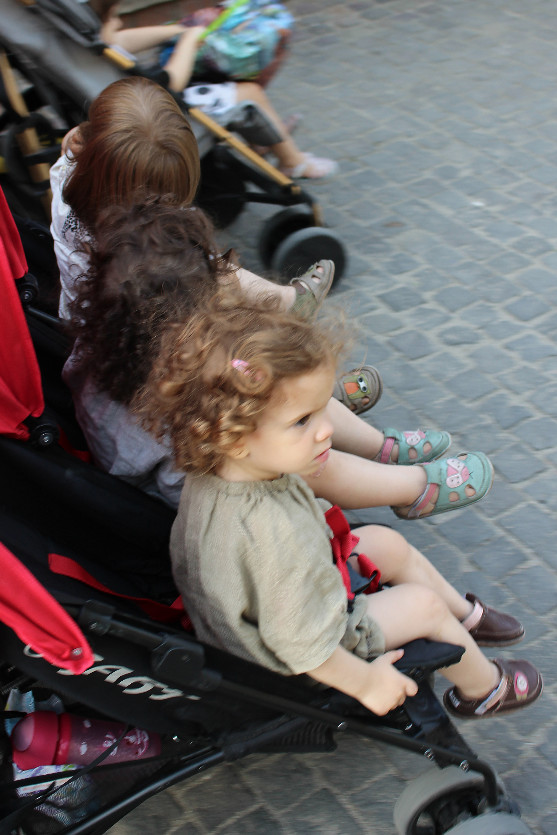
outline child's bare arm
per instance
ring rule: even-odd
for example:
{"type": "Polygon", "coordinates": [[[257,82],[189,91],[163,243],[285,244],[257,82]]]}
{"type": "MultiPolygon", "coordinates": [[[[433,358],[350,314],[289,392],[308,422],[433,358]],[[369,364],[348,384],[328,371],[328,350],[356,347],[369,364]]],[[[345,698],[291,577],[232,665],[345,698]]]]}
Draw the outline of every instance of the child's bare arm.
{"type": "Polygon", "coordinates": [[[101,28],[100,34],[103,41],[110,46],[119,46],[133,54],[155,47],[176,36],[181,35],[187,30],[181,24],[157,25],[122,29],[120,19],[112,16],[101,28]]]}
{"type": "Polygon", "coordinates": [[[322,683],[335,688],[357,699],[367,708],[377,715],[384,715],[390,710],[402,704],[407,697],[417,694],[417,685],[413,680],[398,671],[393,665],[403,654],[403,650],[395,650],[386,653],[370,663],[358,657],[339,646],[325,662],[313,670],[308,671],[309,675],[322,683]]]}
{"type": "Polygon", "coordinates": [[[191,77],[194,65],[198,47],[199,39],[205,30],[205,27],[196,26],[185,29],[164,68],[168,74],[170,88],[176,92],[181,92],[186,86],[191,77]]]}

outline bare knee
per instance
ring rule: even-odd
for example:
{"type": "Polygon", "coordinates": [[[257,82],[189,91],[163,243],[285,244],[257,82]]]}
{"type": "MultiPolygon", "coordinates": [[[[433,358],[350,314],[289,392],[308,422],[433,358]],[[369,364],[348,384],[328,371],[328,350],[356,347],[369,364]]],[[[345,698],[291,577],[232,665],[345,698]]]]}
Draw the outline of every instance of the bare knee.
{"type": "Polygon", "coordinates": [[[250,100],[261,104],[267,101],[266,95],[262,87],[258,84],[254,82],[241,82],[237,84],[237,96],[239,100],[250,100]]]}
{"type": "Polygon", "coordinates": [[[416,596],[419,605],[420,615],[418,626],[420,634],[425,638],[436,639],[441,628],[447,618],[451,616],[447,605],[437,592],[425,586],[417,584],[409,584],[416,596]]]}
{"type": "Polygon", "coordinates": [[[381,572],[383,582],[397,584],[406,581],[406,574],[413,558],[413,549],[403,536],[393,529],[384,526],[370,525],[364,528],[358,529],[353,532],[360,537],[360,545],[357,550],[363,552],[377,565],[381,572]]]}

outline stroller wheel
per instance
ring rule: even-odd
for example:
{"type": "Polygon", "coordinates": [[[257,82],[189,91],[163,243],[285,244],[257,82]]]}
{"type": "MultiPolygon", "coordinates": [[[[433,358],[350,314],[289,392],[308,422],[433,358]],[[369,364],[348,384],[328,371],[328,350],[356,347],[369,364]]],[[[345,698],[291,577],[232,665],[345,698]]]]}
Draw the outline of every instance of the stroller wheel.
{"type": "Polygon", "coordinates": [[[337,233],[326,227],[310,226],[299,230],[286,237],[277,247],[271,259],[271,267],[274,272],[288,280],[301,274],[319,259],[331,259],[335,264],[335,282],[343,275],[346,265],[346,253],[343,245],[337,233]]]}
{"type": "Polygon", "coordinates": [[[484,814],[479,817],[465,821],[446,831],[445,835],[532,835],[531,829],[519,818],[514,815],[503,812],[484,814]]]}
{"type": "Polygon", "coordinates": [[[271,265],[273,256],[277,248],[286,237],[297,231],[314,225],[314,213],[308,205],[302,204],[288,207],[276,213],[266,220],[259,238],[258,249],[261,261],[268,269],[271,265]]]}
{"type": "MultiPolygon", "coordinates": [[[[439,832],[453,834],[452,825],[466,823],[479,825],[480,820],[489,809],[484,788],[484,779],[481,774],[471,771],[466,772],[456,766],[449,766],[440,770],[428,771],[409,783],[396,802],[393,815],[396,830],[399,835],[434,835],[439,832]]],[[[471,829],[463,831],[462,835],[495,835],[499,830],[471,829]]],[[[500,785],[500,802],[502,806],[505,802],[503,784],[500,785]]],[[[507,815],[512,820],[520,820],[513,815],[507,815]]],[[[510,830],[504,835],[514,835],[514,830],[510,830]]],[[[524,830],[517,829],[517,835],[524,830]]],[[[460,831],[456,827],[454,835],[460,831]]]]}

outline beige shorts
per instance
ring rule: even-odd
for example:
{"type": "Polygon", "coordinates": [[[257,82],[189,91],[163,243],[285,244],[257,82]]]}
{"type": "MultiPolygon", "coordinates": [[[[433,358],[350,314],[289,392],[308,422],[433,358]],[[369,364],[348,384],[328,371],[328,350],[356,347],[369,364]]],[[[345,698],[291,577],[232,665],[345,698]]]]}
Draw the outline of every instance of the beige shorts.
{"type": "Polygon", "coordinates": [[[367,659],[373,658],[385,652],[385,639],[381,629],[377,623],[367,612],[367,595],[359,594],[354,598],[352,611],[348,614],[348,621],[344,635],[340,644],[346,649],[362,658],[367,659]]]}

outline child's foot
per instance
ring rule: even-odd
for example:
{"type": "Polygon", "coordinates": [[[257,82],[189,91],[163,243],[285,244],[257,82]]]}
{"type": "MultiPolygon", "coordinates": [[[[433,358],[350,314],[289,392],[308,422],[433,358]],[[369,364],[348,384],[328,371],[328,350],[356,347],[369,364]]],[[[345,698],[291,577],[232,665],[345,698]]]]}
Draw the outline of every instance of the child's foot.
{"type": "Polygon", "coordinates": [[[333,396],[357,415],[359,415],[372,408],[381,398],[383,387],[381,376],[377,369],[372,366],[363,366],[339,377],[336,382],[333,391],[333,396]]]}
{"type": "MultiPolygon", "coordinates": [[[[303,119],[302,115],[298,113],[294,113],[283,120],[283,126],[287,134],[288,135],[292,135],[302,120],[303,119]]],[[[272,150],[271,146],[266,146],[255,144],[250,144],[250,147],[258,154],[264,157],[268,155],[272,150]]]]}
{"type": "Polygon", "coordinates": [[[524,628],[520,622],[512,616],[486,606],[473,594],[467,593],[466,598],[472,605],[472,611],[461,623],[480,646],[507,646],[518,642],[524,637],[524,628]]]}
{"type": "Polygon", "coordinates": [[[419,497],[409,506],[392,508],[396,515],[405,519],[418,519],[459,508],[480,500],[490,490],[493,480],[493,467],[488,457],[482,452],[460,453],[458,456],[418,465],[424,468],[427,480],[425,488],[419,497]]]}
{"type": "Polygon", "coordinates": [[[385,440],[375,459],[377,462],[388,464],[409,465],[428,462],[438,458],[449,448],[452,438],[448,432],[442,431],[417,429],[413,430],[401,431],[391,428],[385,428],[383,432],[385,440]]]}
{"type": "Polygon", "coordinates": [[[542,691],[543,684],[541,675],[532,664],[524,660],[493,659],[493,662],[500,671],[501,678],[497,687],[483,698],[467,700],[460,696],[456,687],[449,688],[444,695],[444,705],[449,712],[461,718],[480,718],[512,711],[520,709],[532,703],[538,698],[542,691]]]}
{"type": "Polygon", "coordinates": [[[334,161],[330,159],[317,157],[310,153],[304,153],[300,162],[293,166],[281,166],[280,171],[288,177],[292,179],[318,179],[333,175],[338,171],[338,164],[334,161]]]}
{"type": "Polygon", "coordinates": [[[296,295],[291,310],[303,318],[311,318],[317,311],[328,292],[333,282],[335,270],[334,261],[324,259],[319,261],[302,275],[291,280],[290,284],[294,287],[296,295]]]}

